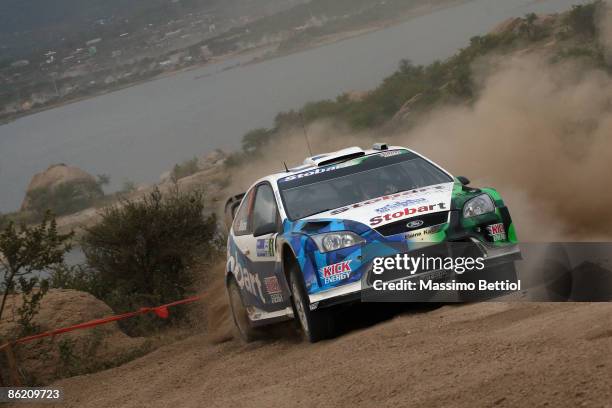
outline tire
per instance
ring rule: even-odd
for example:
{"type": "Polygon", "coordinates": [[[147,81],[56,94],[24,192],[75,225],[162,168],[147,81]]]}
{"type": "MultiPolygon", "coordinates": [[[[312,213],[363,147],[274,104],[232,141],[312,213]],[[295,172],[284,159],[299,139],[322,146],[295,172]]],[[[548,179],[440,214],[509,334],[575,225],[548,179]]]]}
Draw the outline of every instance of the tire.
{"type": "Polygon", "coordinates": [[[294,313],[304,336],[309,342],[314,343],[334,336],[334,320],[332,311],[328,308],[319,310],[311,311],[309,300],[304,287],[300,270],[296,262],[292,262],[289,268],[289,281],[292,297],[294,313]]]}
{"type": "Polygon", "coordinates": [[[228,291],[230,307],[234,323],[234,330],[238,338],[240,338],[244,343],[249,343],[258,339],[261,337],[261,332],[253,327],[250,320],[241,295],[240,288],[233,277],[229,282],[228,287],[228,291]]]}

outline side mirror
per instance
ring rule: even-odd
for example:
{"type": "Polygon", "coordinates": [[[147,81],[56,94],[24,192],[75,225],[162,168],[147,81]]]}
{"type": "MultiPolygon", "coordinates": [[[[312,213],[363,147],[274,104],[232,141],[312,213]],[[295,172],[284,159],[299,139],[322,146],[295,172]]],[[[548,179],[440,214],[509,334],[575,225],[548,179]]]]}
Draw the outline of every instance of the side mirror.
{"type": "Polygon", "coordinates": [[[273,223],[269,223],[261,225],[256,228],[254,232],[254,236],[256,237],[269,234],[276,233],[277,231],[277,227],[276,223],[272,222],[273,223]]]}
{"type": "Polygon", "coordinates": [[[470,184],[470,180],[466,177],[462,176],[457,176],[457,180],[463,185],[466,186],[470,184]]]}

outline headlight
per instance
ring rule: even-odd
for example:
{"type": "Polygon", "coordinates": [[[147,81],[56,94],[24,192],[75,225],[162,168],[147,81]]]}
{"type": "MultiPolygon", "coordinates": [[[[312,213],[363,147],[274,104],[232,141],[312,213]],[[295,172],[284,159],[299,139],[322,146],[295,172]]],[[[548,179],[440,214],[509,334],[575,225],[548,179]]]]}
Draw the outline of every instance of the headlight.
{"type": "Polygon", "coordinates": [[[480,195],[471,199],[466,202],[463,208],[463,217],[468,218],[473,217],[492,212],[495,210],[495,206],[492,200],[489,195],[485,194],[480,195]]]}
{"type": "Polygon", "coordinates": [[[364,243],[366,241],[361,237],[353,232],[345,231],[340,232],[336,232],[317,235],[312,236],[312,238],[315,242],[320,252],[326,252],[333,251],[344,248],[350,247],[364,243]]]}

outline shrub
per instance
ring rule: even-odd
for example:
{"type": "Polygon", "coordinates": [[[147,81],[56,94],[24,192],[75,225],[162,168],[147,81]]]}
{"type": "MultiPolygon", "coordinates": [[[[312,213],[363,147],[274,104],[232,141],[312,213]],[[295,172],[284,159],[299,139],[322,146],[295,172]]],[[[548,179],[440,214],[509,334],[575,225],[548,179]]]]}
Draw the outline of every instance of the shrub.
{"type": "Polygon", "coordinates": [[[40,328],[33,321],[34,317],[38,314],[40,307],[40,303],[48,291],[49,287],[48,280],[44,279],[41,280],[37,277],[27,279],[23,277],[19,277],[19,283],[22,300],[22,305],[17,309],[18,316],[18,320],[21,330],[20,336],[24,336],[34,334],[40,328]]]}
{"type": "Polygon", "coordinates": [[[8,295],[12,293],[21,292],[23,300],[23,305],[19,311],[21,324],[24,331],[31,331],[32,327],[30,322],[38,310],[38,304],[46,292],[48,286],[45,281],[40,281],[35,277],[30,277],[32,273],[62,263],[65,253],[71,249],[70,241],[73,234],[58,234],[55,219],[50,213],[46,213],[41,224],[34,227],[29,227],[24,224],[17,228],[14,222],[10,221],[0,230],[0,272],[2,276],[2,282],[0,282],[0,292],[2,296],[0,304],[0,320],[3,313],[8,295]]]}
{"type": "MultiPolygon", "coordinates": [[[[214,216],[204,216],[203,194],[199,192],[180,193],[178,188],[164,195],[157,189],[139,201],[126,200],[103,211],[100,223],[86,230],[82,245],[88,264],[93,270],[94,277],[80,277],[81,281],[95,282],[98,289],[94,294],[106,302],[117,312],[124,312],[143,306],[151,306],[184,298],[197,278],[193,265],[202,257],[215,253],[220,247],[216,229],[216,220],[214,216]]],[[[129,323],[123,327],[136,333],[139,329],[129,323]]],[[[152,320],[154,325],[159,324],[159,320],[152,320]]]]}
{"type": "Polygon", "coordinates": [[[199,171],[198,164],[198,160],[195,156],[194,158],[175,165],[172,171],[171,176],[172,180],[176,181],[182,178],[187,177],[194,174],[199,171]]]}
{"type": "Polygon", "coordinates": [[[603,2],[601,0],[597,0],[590,3],[582,5],[574,5],[566,17],[566,23],[574,33],[591,37],[595,36],[597,29],[595,17],[599,8],[603,6],[603,2]]]}
{"type": "Polygon", "coordinates": [[[241,144],[242,144],[242,150],[246,153],[253,153],[257,151],[269,141],[272,133],[269,129],[262,128],[258,128],[248,132],[243,136],[241,144]]]}
{"type": "Polygon", "coordinates": [[[91,206],[96,200],[101,198],[104,194],[100,183],[92,180],[77,181],[64,183],[52,188],[40,188],[33,190],[28,193],[28,198],[29,206],[35,214],[41,217],[48,211],[50,211],[57,215],[64,215],[76,212],[91,206]]]}
{"type": "Polygon", "coordinates": [[[90,293],[98,298],[103,298],[105,291],[97,273],[86,265],[67,265],[64,262],[51,268],[49,276],[49,285],[51,288],[72,289],[90,293]]]}
{"type": "Polygon", "coordinates": [[[137,190],[137,186],[135,182],[129,180],[125,180],[121,188],[118,192],[120,194],[128,194],[133,192],[137,190]]]}

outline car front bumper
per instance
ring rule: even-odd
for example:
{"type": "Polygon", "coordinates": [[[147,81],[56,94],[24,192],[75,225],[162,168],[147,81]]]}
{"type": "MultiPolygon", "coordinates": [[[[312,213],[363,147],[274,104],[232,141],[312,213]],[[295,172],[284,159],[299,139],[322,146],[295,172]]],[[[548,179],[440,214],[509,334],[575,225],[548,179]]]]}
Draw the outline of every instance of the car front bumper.
{"type": "MultiPolygon", "coordinates": [[[[350,283],[334,288],[309,295],[311,310],[327,307],[335,305],[356,302],[362,300],[364,292],[373,290],[371,279],[371,264],[360,281],[350,283]]],[[[518,244],[495,245],[490,243],[485,243],[473,238],[470,243],[470,247],[474,250],[473,254],[479,254],[484,258],[485,270],[495,266],[512,262],[522,259],[520,248],[518,244]]],[[[415,274],[405,274],[386,282],[393,282],[403,280],[412,280],[435,279],[443,276],[449,276],[455,272],[441,269],[443,270],[430,270],[415,274]]]]}

